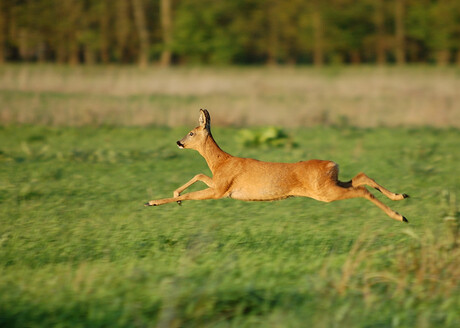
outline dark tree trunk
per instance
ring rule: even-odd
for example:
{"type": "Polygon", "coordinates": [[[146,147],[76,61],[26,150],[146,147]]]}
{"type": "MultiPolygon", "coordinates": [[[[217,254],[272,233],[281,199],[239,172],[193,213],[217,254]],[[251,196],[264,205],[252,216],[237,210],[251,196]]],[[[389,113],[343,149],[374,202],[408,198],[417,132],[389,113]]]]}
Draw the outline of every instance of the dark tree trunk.
{"type": "Polygon", "coordinates": [[[376,60],[377,64],[382,65],[386,64],[385,43],[384,20],[385,20],[384,13],[384,4],[383,0],[376,0],[375,15],[376,39],[376,60]]]}
{"type": "Polygon", "coordinates": [[[163,43],[163,48],[160,61],[161,66],[165,67],[170,66],[171,62],[172,54],[171,50],[172,38],[172,19],[171,4],[171,0],[161,0],[160,5],[160,9],[161,23],[163,43]]]}
{"type": "Polygon", "coordinates": [[[313,59],[314,65],[319,67],[323,65],[324,63],[323,40],[323,24],[321,12],[318,5],[313,6],[312,20],[314,37],[313,54],[313,59]]]}
{"type": "Polygon", "coordinates": [[[396,0],[395,5],[395,34],[396,42],[395,53],[396,61],[398,65],[403,65],[406,63],[405,42],[405,27],[404,23],[405,9],[405,0],[396,0]]]}
{"type": "Polygon", "coordinates": [[[135,20],[135,24],[137,29],[139,40],[140,49],[139,50],[138,63],[140,67],[147,67],[149,60],[149,36],[147,27],[144,13],[144,9],[142,0],[132,0],[133,7],[135,20]]]}

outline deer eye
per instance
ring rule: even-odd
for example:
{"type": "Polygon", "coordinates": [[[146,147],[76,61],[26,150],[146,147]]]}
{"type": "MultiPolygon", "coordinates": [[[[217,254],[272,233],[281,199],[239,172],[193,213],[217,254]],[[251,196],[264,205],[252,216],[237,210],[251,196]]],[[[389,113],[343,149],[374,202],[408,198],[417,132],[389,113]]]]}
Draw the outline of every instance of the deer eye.
{"type": "Polygon", "coordinates": [[[194,134],[195,133],[191,132],[190,131],[189,136],[193,136],[194,134]]]}

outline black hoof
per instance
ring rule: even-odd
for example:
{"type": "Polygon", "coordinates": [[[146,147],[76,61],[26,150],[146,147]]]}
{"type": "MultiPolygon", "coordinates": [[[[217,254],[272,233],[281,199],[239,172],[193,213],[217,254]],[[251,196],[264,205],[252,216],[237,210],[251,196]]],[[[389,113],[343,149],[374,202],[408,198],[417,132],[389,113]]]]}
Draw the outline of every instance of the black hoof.
{"type": "Polygon", "coordinates": [[[182,204],[182,202],[181,201],[177,201],[177,203],[180,207],[182,204]]]}
{"type": "Polygon", "coordinates": [[[407,194],[403,194],[403,198],[408,198],[411,197],[407,194]]]}
{"type": "Polygon", "coordinates": [[[149,203],[145,203],[144,206],[150,206],[150,204],[149,203]]]}
{"type": "Polygon", "coordinates": [[[410,222],[403,216],[403,222],[408,223],[410,222]]]}

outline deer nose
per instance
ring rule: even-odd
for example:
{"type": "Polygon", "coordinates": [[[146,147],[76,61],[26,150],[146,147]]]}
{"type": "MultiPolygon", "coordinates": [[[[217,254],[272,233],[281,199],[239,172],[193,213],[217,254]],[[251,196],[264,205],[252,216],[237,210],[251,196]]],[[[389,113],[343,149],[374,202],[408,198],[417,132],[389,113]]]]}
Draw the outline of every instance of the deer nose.
{"type": "Polygon", "coordinates": [[[179,141],[177,141],[177,143],[178,147],[182,149],[183,147],[184,149],[184,145],[179,141]]]}

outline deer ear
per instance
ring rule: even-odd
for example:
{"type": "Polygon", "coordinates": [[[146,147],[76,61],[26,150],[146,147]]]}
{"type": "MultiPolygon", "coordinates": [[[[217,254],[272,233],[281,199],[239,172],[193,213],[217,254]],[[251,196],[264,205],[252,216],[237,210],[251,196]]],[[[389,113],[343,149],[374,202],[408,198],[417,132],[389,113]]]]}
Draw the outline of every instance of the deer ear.
{"type": "Polygon", "coordinates": [[[210,130],[210,117],[209,112],[205,109],[200,109],[200,115],[199,120],[200,126],[208,130],[210,130]]]}

